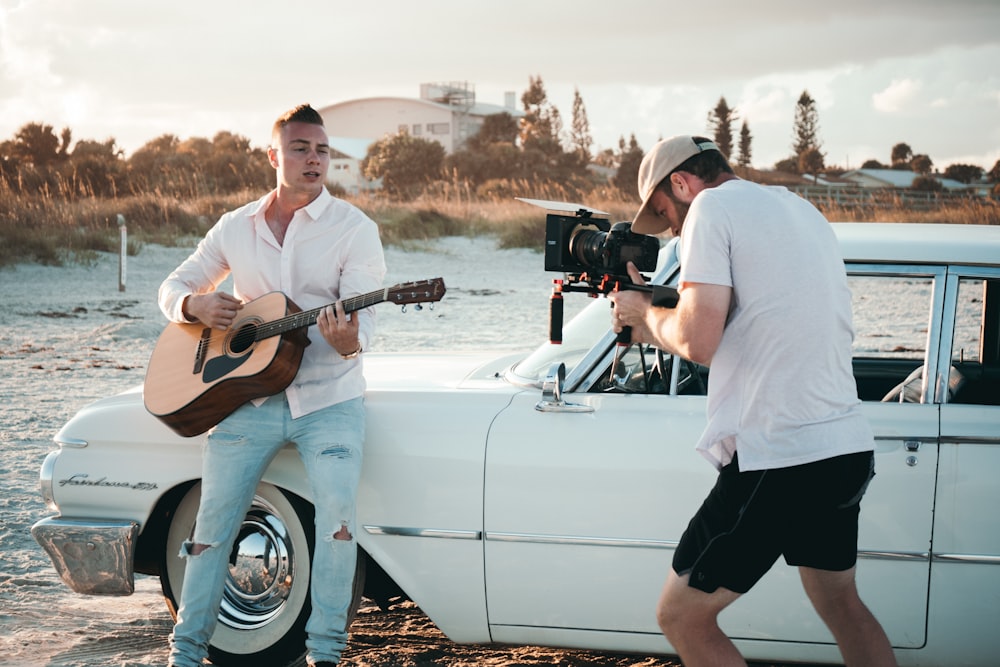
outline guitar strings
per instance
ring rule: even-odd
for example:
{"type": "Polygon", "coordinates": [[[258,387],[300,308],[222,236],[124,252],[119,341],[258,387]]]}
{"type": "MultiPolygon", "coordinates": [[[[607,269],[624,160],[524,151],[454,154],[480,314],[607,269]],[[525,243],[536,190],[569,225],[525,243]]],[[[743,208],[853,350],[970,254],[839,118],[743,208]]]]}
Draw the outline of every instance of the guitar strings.
{"type": "MultiPolygon", "coordinates": [[[[333,303],[306,311],[299,311],[268,322],[242,323],[234,332],[231,328],[222,334],[224,338],[230,337],[230,348],[241,352],[249,348],[251,344],[296,329],[314,324],[323,310],[333,303]]],[[[405,295],[405,288],[411,288],[410,300],[422,296],[431,301],[436,294],[436,290],[419,289],[421,285],[430,285],[435,281],[421,281],[423,282],[405,283],[391,288],[378,290],[343,300],[345,312],[353,312],[377,304],[388,299],[389,294],[405,295]]],[[[203,338],[199,345],[208,346],[217,341],[216,333],[214,329],[207,338],[203,338]]]]}

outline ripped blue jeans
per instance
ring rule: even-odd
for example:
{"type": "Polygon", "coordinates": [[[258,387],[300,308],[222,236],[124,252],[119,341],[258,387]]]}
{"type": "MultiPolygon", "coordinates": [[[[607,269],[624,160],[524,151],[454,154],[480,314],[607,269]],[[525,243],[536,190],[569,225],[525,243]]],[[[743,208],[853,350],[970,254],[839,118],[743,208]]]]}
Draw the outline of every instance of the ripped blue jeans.
{"type": "Polygon", "coordinates": [[[218,425],[208,437],[204,448],[202,494],[193,537],[183,545],[181,556],[187,560],[177,621],[170,639],[170,665],[180,667],[201,665],[216,625],[232,546],[258,483],[271,460],[286,443],[295,444],[309,480],[315,512],[316,546],[312,564],[311,590],[312,612],[306,627],[309,661],[338,661],[347,641],[347,621],[356,566],[355,501],[361,468],[365,425],[363,399],[359,397],[292,420],[283,392],[271,397],[260,406],[244,405],[218,425]]]}

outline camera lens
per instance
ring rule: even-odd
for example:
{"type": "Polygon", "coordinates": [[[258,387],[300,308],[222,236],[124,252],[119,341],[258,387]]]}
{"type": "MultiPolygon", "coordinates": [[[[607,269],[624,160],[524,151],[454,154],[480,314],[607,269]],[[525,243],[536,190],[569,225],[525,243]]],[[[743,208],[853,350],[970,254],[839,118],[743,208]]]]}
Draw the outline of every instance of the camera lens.
{"type": "Polygon", "coordinates": [[[571,255],[582,265],[586,267],[595,267],[606,268],[605,241],[608,233],[589,229],[577,229],[572,235],[568,244],[571,255]]]}

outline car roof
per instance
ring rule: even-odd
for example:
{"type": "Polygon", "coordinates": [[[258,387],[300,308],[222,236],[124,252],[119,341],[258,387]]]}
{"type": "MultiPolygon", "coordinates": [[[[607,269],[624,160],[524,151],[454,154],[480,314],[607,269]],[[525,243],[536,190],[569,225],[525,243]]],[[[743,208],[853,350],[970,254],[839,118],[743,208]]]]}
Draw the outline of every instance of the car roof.
{"type": "Polygon", "coordinates": [[[966,224],[845,222],[833,222],[832,226],[840,242],[842,256],[846,262],[871,262],[886,263],[1000,265],[1000,226],[966,224]]]}

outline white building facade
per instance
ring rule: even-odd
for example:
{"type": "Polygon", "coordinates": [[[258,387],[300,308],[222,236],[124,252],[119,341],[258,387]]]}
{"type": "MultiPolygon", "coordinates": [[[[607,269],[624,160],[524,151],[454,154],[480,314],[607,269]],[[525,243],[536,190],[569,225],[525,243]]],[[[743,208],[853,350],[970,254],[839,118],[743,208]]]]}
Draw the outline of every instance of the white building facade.
{"type": "Polygon", "coordinates": [[[359,186],[353,180],[355,174],[360,174],[360,163],[371,144],[385,137],[404,132],[412,136],[440,143],[449,155],[464,147],[469,138],[478,133],[486,117],[504,112],[519,119],[525,113],[515,108],[515,93],[506,92],[504,105],[484,104],[476,101],[474,89],[469,83],[443,83],[421,84],[421,98],[375,97],[345,101],[316,109],[322,117],[333,147],[349,145],[351,141],[365,145],[365,152],[358,155],[339,149],[346,157],[331,165],[330,180],[344,185],[349,192],[356,192],[359,186]]]}

